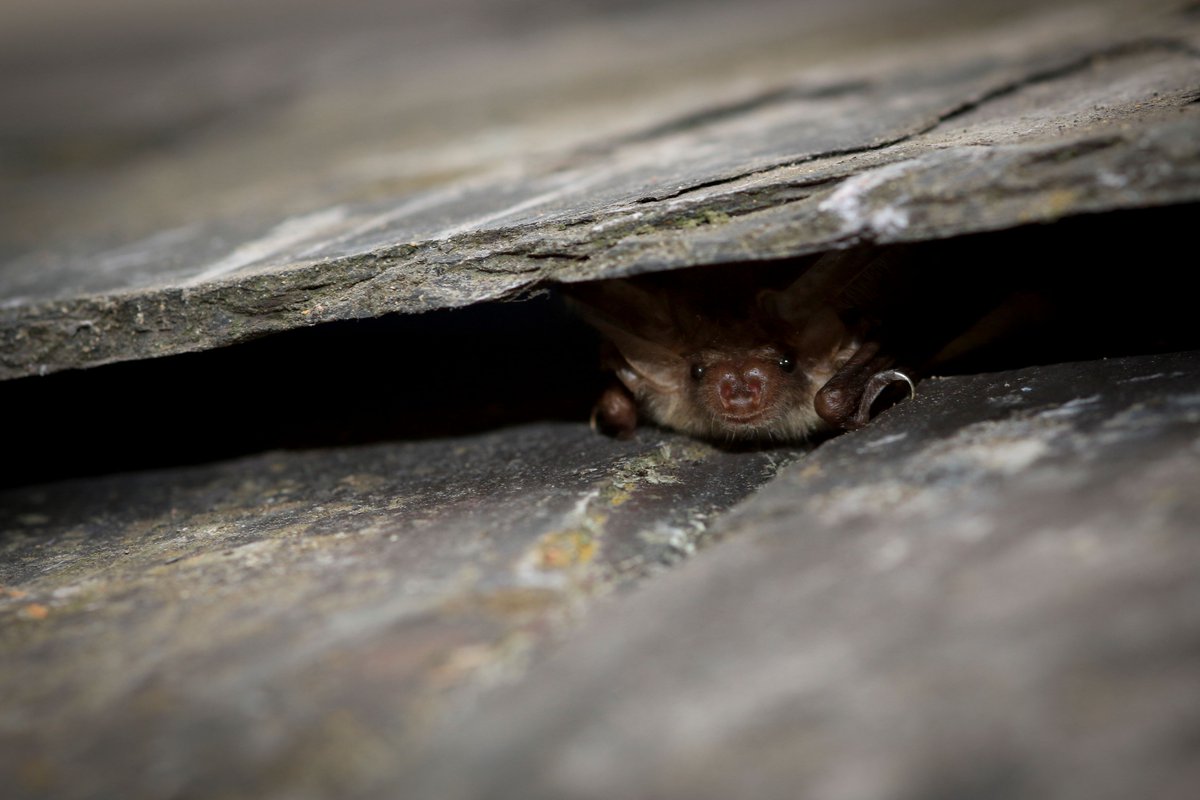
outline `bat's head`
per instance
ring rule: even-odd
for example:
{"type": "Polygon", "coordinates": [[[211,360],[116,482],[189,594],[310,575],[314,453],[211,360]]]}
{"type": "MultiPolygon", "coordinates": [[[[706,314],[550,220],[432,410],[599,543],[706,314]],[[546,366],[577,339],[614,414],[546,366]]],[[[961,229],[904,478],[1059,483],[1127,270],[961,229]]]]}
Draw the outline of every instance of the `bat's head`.
{"type": "Polygon", "coordinates": [[[701,341],[694,341],[666,356],[656,344],[620,336],[614,341],[624,363],[616,372],[637,399],[646,417],[662,425],[713,440],[801,441],[825,426],[815,409],[814,396],[839,366],[844,328],[832,312],[810,320],[803,330],[789,330],[767,323],[779,321],[750,319],[739,325],[728,321],[701,341]]]}
{"type": "Polygon", "coordinates": [[[670,281],[608,280],[573,295],[580,312],[613,346],[609,364],[637,401],[640,415],[661,425],[704,438],[716,440],[800,441],[825,426],[814,407],[814,396],[848,356],[849,334],[836,313],[798,300],[790,286],[777,289],[725,285],[720,281],[691,282],[675,289],[670,281]]]}
{"type": "Polygon", "coordinates": [[[814,380],[799,367],[797,354],[784,344],[767,344],[705,348],[684,354],[669,376],[643,371],[640,376],[649,387],[639,393],[647,415],[668,426],[710,438],[753,439],[802,439],[820,423],[813,409],[814,380]],[[660,387],[667,381],[675,388],[664,393],[660,387]]]}

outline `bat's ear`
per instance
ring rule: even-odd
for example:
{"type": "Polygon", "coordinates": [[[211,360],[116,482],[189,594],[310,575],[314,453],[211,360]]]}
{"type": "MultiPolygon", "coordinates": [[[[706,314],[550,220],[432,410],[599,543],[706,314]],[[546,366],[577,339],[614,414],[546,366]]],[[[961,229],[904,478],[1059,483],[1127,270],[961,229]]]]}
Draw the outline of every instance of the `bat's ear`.
{"type": "Polygon", "coordinates": [[[634,392],[643,383],[660,391],[674,391],[682,386],[686,370],[683,347],[669,304],[659,293],[652,292],[627,280],[609,280],[578,286],[568,287],[565,291],[571,306],[590,324],[609,340],[625,362],[618,370],[618,376],[634,392]]]}
{"type": "Polygon", "coordinates": [[[801,328],[820,309],[829,307],[835,296],[867,263],[862,250],[852,251],[834,251],[821,256],[810,264],[793,282],[781,289],[767,289],[758,293],[757,302],[766,317],[782,320],[801,328]]]}
{"type": "Polygon", "coordinates": [[[672,393],[682,390],[688,366],[683,356],[674,349],[622,330],[611,330],[598,326],[616,348],[624,362],[617,370],[617,377],[636,395],[642,387],[647,387],[659,392],[672,393]]]}
{"type": "Polygon", "coordinates": [[[902,290],[913,256],[910,247],[893,245],[885,248],[863,247],[826,253],[816,260],[785,288],[760,292],[758,296],[760,307],[768,316],[801,326],[821,308],[832,308],[840,312],[853,310],[861,316],[895,301],[902,290]]]}
{"type": "Polygon", "coordinates": [[[804,325],[797,329],[789,342],[794,350],[817,364],[821,364],[833,359],[849,338],[850,331],[839,315],[829,306],[812,311],[804,325]]]}

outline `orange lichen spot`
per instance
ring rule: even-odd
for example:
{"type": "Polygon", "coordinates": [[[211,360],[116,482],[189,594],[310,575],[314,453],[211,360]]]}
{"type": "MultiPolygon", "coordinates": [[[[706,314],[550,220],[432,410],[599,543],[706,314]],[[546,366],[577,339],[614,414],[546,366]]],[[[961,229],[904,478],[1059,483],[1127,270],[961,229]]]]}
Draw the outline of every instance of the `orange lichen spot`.
{"type": "Polygon", "coordinates": [[[562,601],[562,596],[558,591],[539,587],[505,587],[482,593],[475,593],[457,596],[445,603],[441,608],[448,614],[469,614],[482,613],[506,619],[522,619],[543,614],[559,605],[562,601]]]}
{"type": "Polygon", "coordinates": [[[496,656],[494,648],[486,644],[478,643],[461,646],[448,653],[445,659],[428,673],[429,682],[436,688],[448,688],[462,683],[477,671],[487,666],[496,656]]]}
{"type": "Polygon", "coordinates": [[[479,606],[487,611],[504,617],[521,616],[541,613],[557,605],[561,600],[559,593],[551,590],[529,587],[513,587],[493,591],[478,597],[479,606]]]}
{"type": "Polygon", "coordinates": [[[39,620],[45,619],[49,614],[49,608],[43,604],[37,603],[30,603],[20,610],[20,615],[28,619],[39,620]]]}
{"type": "Polygon", "coordinates": [[[807,479],[819,476],[824,472],[819,464],[814,463],[807,465],[800,471],[799,476],[803,479],[807,479]]]}
{"type": "Polygon", "coordinates": [[[55,770],[53,765],[43,758],[35,757],[24,762],[18,767],[17,778],[21,785],[32,792],[44,793],[53,788],[55,781],[55,770]]]}
{"type": "Polygon", "coordinates": [[[537,563],[541,569],[564,569],[588,563],[595,557],[596,545],[590,534],[580,530],[569,530],[549,533],[543,536],[537,545],[537,563]]]}

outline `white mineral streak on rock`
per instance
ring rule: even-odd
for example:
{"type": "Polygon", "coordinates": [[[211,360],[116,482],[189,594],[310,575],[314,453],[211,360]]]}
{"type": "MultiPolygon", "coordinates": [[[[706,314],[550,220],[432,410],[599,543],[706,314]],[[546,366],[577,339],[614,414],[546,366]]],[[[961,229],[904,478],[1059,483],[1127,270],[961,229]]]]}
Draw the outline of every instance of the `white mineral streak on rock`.
{"type": "Polygon", "coordinates": [[[905,230],[911,221],[905,205],[912,199],[904,195],[890,198],[885,204],[873,196],[881,187],[915,170],[943,168],[961,161],[974,161],[989,158],[995,148],[968,146],[930,152],[915,158],[903,160],[860,173],[847,179],[818,205],[820,211],[837,215],[842,219],[842,234],[867,234],[893,236],[905,230]]]}
{"type": "Polygon", "coordinates": [[[471,190],[477,186],[473,183],[455,183],[448,187],[419,194],[382,213],[371,216],[351,228],[328,240],[321,241],[301,252],[299,257],[307,257],[339,244],[351,241],[368,234],[379,232],[409,216],[441,206],[449,206],[460,201],[471,190]]]}
{"type": "Polygon", "coordinates": [[[100,253],[92,259],[95,270],[110,273],[161,264],[161,250],[176,247],[190,238],[196,236],[201,227],[197,224],[191,223],[155,234],[134,243],[100,253]]]}
{"type": "Polygon", "coordinates": [[[863,445],[862,450],[878,448],[886,446],[905,439],[909,435],[906,433],[898,433],[882,437],[882,438],[869,442],[863,445]]]}
{"type": "Polygon", "coordinates": [[[335,207],[285,220],[274,227],[263,237],[241,245],[228,255],[207,267],[188,281],[189,285],[196,285],[236,271],[248,265],[287,251],[308,240],[324,235],[344,222],[348,214],[344,206],[335,207]]]}
{"type": "Polygon", "coordinates": [[[1101,400],[1101,396],[1097,394],[1086,397],[1081,397],[1073,399],[1054,408],[1045,410],[1041,412],[1040,417],[1047,418],[1073,416],[1080,413],[1101,400]]]}
{"type": "Polygon", "coordinates": [[[895,205],[872,209],[868,199],[868,195],[895,178],[899,177],[917,165],[920,159],[911,159],[887,165],[849,178],[819,204],[818,209],[823,212],[836,214],[843,220],[842,232],[871,232],[883,234],[893,234],[901,231],[908,226],[908,214],[903,208],[895,205]]]}
{"type": "Polygon", "coordinates": [[[500,210],[468,221],[443,230],[431,237],[431,241],[444,241],[457,235],[481,230],[499,221],[519,215],[539,207],[551,204],[573,194],[582,192],[594,185],[611,178],[604,170],[596,170],[589,174],[584,170],[574,170],[557,176],[557,187],[500,210]]]}
{"type": "Polygon", "coordinates": [[[641,211],[630,213],[619,213],[615,214],[610,218],[602,221],[592,226],[591,233],[599,233],[616,226],[638,220],[644,215],[641,211]]]}

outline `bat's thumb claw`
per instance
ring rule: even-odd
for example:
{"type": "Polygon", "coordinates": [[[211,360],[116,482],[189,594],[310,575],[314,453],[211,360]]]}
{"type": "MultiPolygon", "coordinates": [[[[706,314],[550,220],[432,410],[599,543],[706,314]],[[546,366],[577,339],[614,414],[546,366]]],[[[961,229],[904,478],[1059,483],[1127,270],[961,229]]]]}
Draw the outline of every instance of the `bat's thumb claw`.
{"type": "Polygon", "coordinates": [[[877,379],[884,382],[880,389],[893,384],[901,383],[907,386],[908,398],[915,397],[915,383],[907,374],[899,370],[891,369],[876,374],[872,379],[872,383],[877,379]]]}
{"type": "MultiPolygon", "coordinates": [[[[878,372],[871,376],[866,385],[858,408],[853,420],[854,427],[859,428],[863,427],[872,419],[872,412],[881,396],[890,387],[897,384],[901,384],[907,387],[907,397],[915,397],[915,383],[906,373],[896,369],[890,369],[878,372]]],[[[898,399],[888,403],[885,408],[898,401],[898,399]]]]}

